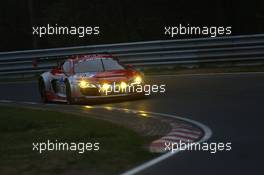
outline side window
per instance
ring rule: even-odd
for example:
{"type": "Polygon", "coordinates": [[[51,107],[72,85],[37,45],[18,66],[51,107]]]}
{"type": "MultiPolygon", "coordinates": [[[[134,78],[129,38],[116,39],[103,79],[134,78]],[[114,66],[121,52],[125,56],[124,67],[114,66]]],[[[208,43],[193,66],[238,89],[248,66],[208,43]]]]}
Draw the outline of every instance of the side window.
{"type": "Polygon", "coordinates": [[[106,71],[117,70],[124,70],[124,67],[117,62],[119,61],[114,60],[111,58],[104,58],[106,59],[102,59],[104,66],[106,71]]]}
{"type": "Polygon", "coordinates": [[[63,64],[63,72],[66,73],[70,73],[70,63],[71,62],[67,61],[63,64]]]}

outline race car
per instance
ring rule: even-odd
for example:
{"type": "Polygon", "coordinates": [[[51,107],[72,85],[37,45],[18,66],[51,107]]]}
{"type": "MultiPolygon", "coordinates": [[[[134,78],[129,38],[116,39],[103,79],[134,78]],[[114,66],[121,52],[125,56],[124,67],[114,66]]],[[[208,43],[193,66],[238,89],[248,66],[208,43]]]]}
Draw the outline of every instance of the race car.
{"type": "Polygon", "coordinates": [[[94,54],[90,55],[73,56],[64,61],[63,63],[49,71],[44,73],[40,75],[38,82],[40,95],[43,102],[66,102],[70,104],[76,102],[83,101],[91,99],[102,99],[111,97],[130,96],[139,94],[143,94],[140,92],[135,92],[134,87],[144,84],[144,79],[143,74],[130,66],[126,66],[120,63],[118,59],[110,55],[106,54],[94,54]]]}

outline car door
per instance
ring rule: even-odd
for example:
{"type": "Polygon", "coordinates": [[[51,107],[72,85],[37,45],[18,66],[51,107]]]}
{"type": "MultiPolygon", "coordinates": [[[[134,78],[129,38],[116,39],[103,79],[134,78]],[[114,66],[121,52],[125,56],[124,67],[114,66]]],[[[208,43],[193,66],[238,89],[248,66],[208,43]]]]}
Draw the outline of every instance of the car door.
{"type": "Polygon", "coordinates": [[[59,96],[65,97],[66,93],[65,78],[70,74],[71,66],[71,62],[69,61],[65,61],[64,64],[63,64],[61,69],[62,71],[55,74],[53,76],[52,83],[51,81],[52,87],[55,93],[59,96]]]}

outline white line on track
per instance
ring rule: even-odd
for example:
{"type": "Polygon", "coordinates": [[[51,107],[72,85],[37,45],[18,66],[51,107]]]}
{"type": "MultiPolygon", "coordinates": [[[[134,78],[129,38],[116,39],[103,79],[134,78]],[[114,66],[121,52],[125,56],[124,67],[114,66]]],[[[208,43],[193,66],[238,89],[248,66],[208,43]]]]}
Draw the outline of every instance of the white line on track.
{"type": "MultiPolygon", "coordinates": [[[[143,113],[149,114],[173,118],[191,123],[199,127],[203,130],[204,134],[202,138],[197,142],[200,143],[201,143],[208,140],[211,137],[212,133],[211,129],[205,125],[199,122],[189,119],[173,115],[169,114],[154,112],[143,111],[145,112],[143,113]]],[[[142,171],[164,160],[184,150],[177,150],[173,152],[169,152],[158,157],[140,165],[139,166],[132,169],[121,174],[124,175],[133,175],[142,171]]],[[[143,112],[131,109],[119,108],[115,107],[111,107],[111,109],[113,109],[121,111],[127,111],[135,113],[141,113],[143,112]]],[[[101,106],[93,106],[94,108],[98,108],[107,109],[107,107],[101,106]]]]}

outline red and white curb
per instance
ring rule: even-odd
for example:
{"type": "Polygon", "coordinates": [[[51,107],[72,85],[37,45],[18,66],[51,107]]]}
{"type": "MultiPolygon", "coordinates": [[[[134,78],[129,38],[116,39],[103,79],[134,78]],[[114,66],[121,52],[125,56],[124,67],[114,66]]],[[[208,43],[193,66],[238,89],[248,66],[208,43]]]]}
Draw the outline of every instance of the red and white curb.
{"type": "MultiPolygon", "coordinates": [[[[166,144],[164,143],[181,143],[179,142],[189,143],[199,141],[203,136],[205,131],[206,132],[211,133],[210,129],[205,129],[203,130],[196,122],[179,117],[175,116],[173,116],[173,118],[178,120],[166,120],[165,118],[161,119],[164,120],[168,122],[170,122],[171,130],[168,134],[154,141],[150,144],[149,148],[150,152],[163,153],[170,150],[168,150],[164,149],[166,148],[166,144]]],[[[107,106],[93,106],[93,108],[104,109],[108,109],[121,111],[126,112],[130,112],[138,115],[147,114],[150,116],[152,116],[159,117],[157,116],[166,117],[172,117],[172,115],[159,113],[143,111],[140,111],[131,109],[119,108],[107,106]]]]}
{"type": "MultiPolygon", "coordinates": [[[[199,122],[190,119],[169,114],[154,112],[143,111],[131,109],[121,108],[106,106],[93,106],[93,108],[99,108],[109,110],[109,109],[114,110],[133,113],[138,115],[142,115],[146,114],[150,116],[154,116],[161,117],[165,118],[176,119],[176,121],[171,123],[172,129],[168,134],[155,141],[150,145],[150,149],[151,149],[155,152],[164,152],[164,150],[162,150],[166,147],[164,145],[166,140],[167,141],[176,142],[181,140],[181,142],[187,141],[191,141],[197,143],[201,143],[206,141],[211,137],[212,133],[211,129],[205,125],[199,122]]],[[[175,150],[172,152],[167,152],[158,157],[153,159],[138,166],[130,170],[123,173],[121,174],[124,175],[133,175],[138,173],[164,160],[180,152],[181,151],[185,151],[182,149],[178,149],[180,150],[175,150]]]]}
{"type": "Polygon", "coordinates": [[[195,126],[182,122],[174,122],[170,124],[172,129],[171,130],[168,134],[154,141],[150,144],[150,148],[149,148],[151,152],[155,152],[160,153],[165,152],[170,150],[166,150],[166,144],[181,143],[179,142],[189,143],[197,141],[198,139],[202,137],[203,133],[201,129],[195,126]]]}
{"type": "MultiPolygon", "coordinates": [[[[176,121],[171,123],[172,130],[166,135],[157,140],[153,141],[150,146],[150,150],[153,152],[165,152],[164,148],[166,142],[190,142],[201,143],[207,141],[211,137],[212,133],[211,129],[205,125],[199,122],[189,119],[169,114],[153,112],[135,110],[131,109],[112,107],[106,106],[93,106],[93,108],[104,109],[108,110],[108,109],[121,111],[126,112],[130,112],[139,115],[144,116],[147,114],[150,116],[162,117],[167,118],[176,119],[176,121]],[[176,122],[181,121],[183,122],[176,122]]],[[[164,160],[184,150],[176,150],[172,152],[167,152],[164,154],[141,165],[121,174],[124,175],[133,175],[138,173],[164,160]]],[[[34,102],[15,102],[18,103],[34,105],[39,104],[34,102]]],[[[0,100],[1,103],[12,103],[16,101],[9,100],[0,100]]],[[[55,104],[47,104],[50,105],[57,105],[55,104]]]]}
{"type": "MultiPolygon", "coordinates": [[[[176,135],[183,135],[186,130],[186,134],[191,134],[194,137],[198,136],[196,137],[199,138],[194,141],[194,142],[199,143],[205,142],[206,141],[211,137],[212,133],[211,129],[205,125],[199,122],[189,119],[169,114],[160,113],[152,112],[146,112],[145,110],[145,113],[163,117],[165,117],[180,120],[190,124],[189,126],[188,124],[186,125],[179,125],[172,123],[172,128],[171,132],[167,135],[158,140],[153,142],[152,144],[158,142],[162,142],[162,140],[167,140],[165,141],[172,139],[172,141],[176,141],[176,135]],[[194,127],[193,126],[196,128],[192,128],[190,133],[189,133],[190,125],[194,127]],[[201,130],[196,130],[198,128],[201,130]]],[[[124,175],[133,175],[138,173],[162,161],[180,152],[185,150],[181,149],[171,152],[167,152],[156,158],[155,158],[136,167],[121,174],[124,175]]],[[[156,150],[160,151],[160,150],[162,147],[158,146],[154,146],[153,149],[156,150]]],[[[133,112],[138,112],[135,110],[130,110],[133,112]]],[[[122,110],[122,108],[118,108],[116,109],[122,110]]],[[[182,136],[181,139],[185,139],[182,136]]],[[[163,151],[161,151],[161,152],[165,152],[163,151]]]]}

